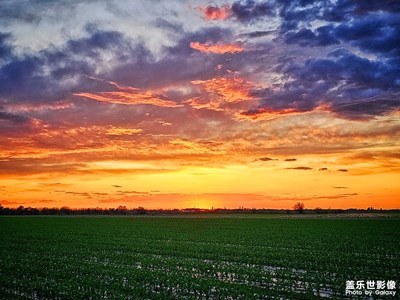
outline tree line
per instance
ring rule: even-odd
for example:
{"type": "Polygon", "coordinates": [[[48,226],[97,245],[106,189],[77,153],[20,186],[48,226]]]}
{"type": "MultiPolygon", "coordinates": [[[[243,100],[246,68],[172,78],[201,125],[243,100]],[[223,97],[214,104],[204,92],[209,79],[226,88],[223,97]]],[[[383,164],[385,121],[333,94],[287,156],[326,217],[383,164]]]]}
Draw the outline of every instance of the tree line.
{"type": "MultiPolygon", "coordinates": [[[[350,213],[365,213],[378,211],[369,206],[368,209],[358,209],[354,208],[346,209],[324,209],[320,208],[310,209],[306,209],[302,203],[296,203],[293,207],[293,209],[266,209],[246,208],[242,207],[235,209],[218,208],[214,209],[189,208],[181,209],[145,209],[144,207],[128,208],[125,206],[119,206],[115,208],[71,208],[66,206],[58,208],[40,208],[20,206],[16,208],[3,207],[0,203],[0,215],[169,215],[194,213],[217,214],[305,214],[350,213]]],[[[385,212],[399,212],[399,210],[384,210],[385,212]]]]}

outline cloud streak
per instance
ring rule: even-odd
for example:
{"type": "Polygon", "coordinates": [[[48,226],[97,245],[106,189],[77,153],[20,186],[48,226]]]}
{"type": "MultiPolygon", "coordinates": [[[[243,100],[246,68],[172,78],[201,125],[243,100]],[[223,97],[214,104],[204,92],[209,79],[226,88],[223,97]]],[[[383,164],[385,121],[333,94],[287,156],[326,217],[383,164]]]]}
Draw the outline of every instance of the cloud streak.
{"type": "Polygon", "coordinates": [[[91,99],[101,102],[120,104],[129,105],[152,105],[162,107],[170,107],[170,108],[183,106],[177,104],[172,101],[162,99],[163,97],[158,96],[149,91],[143,92],[137,89],[136,91],[132,90],[128,92],[121,91],[111,92],[103,92],[95,94],[93,93],[74,93],[75,96],[91,99]]]}
{"type": "Polygon", "coordinates": [[[284,169],[291,170],[310,170],[314,169],[310,167],[300,166],[298,167],[294,167],[286,168],[284,169]]]}
{"type": "Polygon", "coordinates": [[[190,45],[191,48],[204,53],[224,54],[229,53],[236,53],[243,52],[244,50],[243,46],[239,44],[224,44],[220,43],[215,44],[205,43],[195,42],[191,42],[190,45]]]}

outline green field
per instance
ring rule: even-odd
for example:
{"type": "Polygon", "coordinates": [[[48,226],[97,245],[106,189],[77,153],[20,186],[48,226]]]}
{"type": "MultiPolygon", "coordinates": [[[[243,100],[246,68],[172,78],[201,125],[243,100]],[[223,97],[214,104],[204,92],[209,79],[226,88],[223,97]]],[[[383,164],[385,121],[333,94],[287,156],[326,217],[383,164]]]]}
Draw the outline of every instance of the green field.
{"type": "Polygon", "coordinates": [[[395,280],[398,289],[400,266],[400,219],[319,219],[221,218],[108,217],[0,217],[0,299],[196,299],[317,299],[323,297],[342,298],[345,291],[346,280],[395,280]]]}

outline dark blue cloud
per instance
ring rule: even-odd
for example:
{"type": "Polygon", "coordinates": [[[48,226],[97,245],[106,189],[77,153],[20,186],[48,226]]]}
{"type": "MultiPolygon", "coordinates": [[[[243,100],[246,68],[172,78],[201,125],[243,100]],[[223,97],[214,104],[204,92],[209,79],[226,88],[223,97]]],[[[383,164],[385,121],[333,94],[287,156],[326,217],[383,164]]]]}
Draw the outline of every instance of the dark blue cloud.
{"type": "Polygon", "coordinates": [[[43,66],[40,58],[33,56],[27,56],[23,58],[18,58],[9,62],[1,67],[0,72],[0,86],[1,96],[8,98],[13,98],[14,96],[19,94],[22,95],[27,88],[28,94],[25,96],[32,94],[28,92],[29,88],[39,91],[44,88],[45,82],[40,78],[39,71],[43,66]]]}
{"type": "Polygon", "coordinates": [[[297,79],[302,83],[313,84],[318,81],[328,82],[334,85],[341,81],[345,81],[348,88],[357,88],[361,89],[368,88],[377,88],[382,90],[395,89],[400,88],[400,71],[399,66],[388,64],[382,61],[372,60],[358,56],[345,50],[337,50],[328,55],[327,59],[310,59],[306,61],[304,65],[296,65],[288,67],[287,72],[292,77],[297,79]]]}
{"type": "Polygon", "coordinates": [[[279,15],[282,21],[279,34],[274,43],[288,44],[292,47],[300,47],[303,54],[307,55],[307,47],[330,47],[326,49],[340,48],[320,57],[314,55],[303,63],[286,55],[282,56],[274,71],[289,79],[277,92],[267,89],[252,91],[253,95],[262,99],[260,106],[247,112],[247,114],[256,114],[267,109],[273,110],[308,111],[322,104],[329,105],[333,111],[343,117],[357,119],[368,118],[400,109],[400,1],[384,1],[380,3],[369,1],[291,1],[282,0],[273,2],[279,7],[279,15]],[[324,20],[321,26],[314,26],[324,20]]]}
{"type": "Polygon", "coordinates": [[[319,28],[314,32],[309,29],[303,28],[298,31],[290,31],[284,35],[285,39],[285,42],[292,44],[295,43],[299,44],[301,46],[326,46],[330,45],[339,44],[340,42],[336,37],[331,34],[331,30],[330,26],[324,26],[319,28]]]}
{"type": "Polygon", "coordinates": [[[7,99],[15,101],[39,102],[54,101],[60,100],[72,92],[76,91],[85,87],[88,82],[86,75],[93,76],[97,74],[96,68],[98,63],[101,63],[101,56],[106,52],[111,53],[116,61],[123,61],[136,54],[138,46],[132,41],[125,39],[121,33],[113,31],[105,31],[95,30],[92,26],[87,26],[87,37],[67,41],[64,46],[57,48],[51,48],[34,53],[22,55],[17,55],[11,52],[11,48],[2,46],[0,49],[7,52],[10,59],[0,67],[0,96],[7,99]]]}
{"type": "MultiPolygon", "coordinates": [[[[108,74],[104,74],[111,79],[129,85],[144,88],[155,88],[182,83],[186,83],[192,80],[205,80],[220,75],[221,71],[217,70],[215,67],[220,64],[224,65],[232,61],[233,54],[228,53],[223,55],[208,53],[204,54],[190,47],[190,42],[195,42],[215,44],[225,41],[228,42],[233,39],[233,32],[229,29],[223,29],[219,27],[210,27],[206,28],[202,28],[194,32],[186,32],[182,34],[176,44],[172,46],[163,48],[164,56],[160,61],[152,58],[150,54],[143,55],[141,58],[136,55],[122,64],[118,66],[108,74]]],[[[235,55],[235,61],[239,58],[235,55]]]]}
{"type": "Polygon", "coordinates": [[[82,54],[91,56],[96,54],[96,51],[100,50],[111,49],[116,49],[123,45],[124,41],[123,35],[119,32],[113,31],[99,31],[89,27],[87,32],[91,33],[89,37],[73,40],[68,41],[66,46],[66,50],[76,54],[82,54]]]}
{"type": "Polygon", "coordinates": [[[0,121],[4,120],[6,121],[10,121],[17,124],[24,123],[28,121],[29,119],[26,117],[10,113],[6,112],[0,111],[0,121]]]}
{"type": "MultiPolygon", "coordinates": [[[[32,53],[19,56],[15,55],[9,62],[0,67],[0,96],[11,101],[28,102],[54,102],[62,100],[77,92],[98,92],[116,88],[104,82],[89,78],[94,77],[140,88],[152,88],[196,80],[205,80],[224,72],[214,68],[219,64],[224,64],[232,54],[219,55],[213,54],[208,55],[191,48],[190,43],[194,41],[202,43],[217,43],[223,41],[230,41],[234,38],[231,30],[217,27],[204,28],[194,32],[182,32],[176,45],[163,48],[164,56],[160,59],[156,59],[149,49],[141,43],[130,39],[119,32],[97,30],[95,26],[87,25],[85,37],[70,40],[60,47],[51,47],[36,53],[32,53]],[[112,58],[111,65],[113,66],[104,69],[98,68],[105,53],[112,58]]],[[[179,27],[169,29],[180,31],[179,27]]]]}
{"type": "Polygon", "coordinates": [[[267,16],[271,16],[275,14],[275,10],[273,5],[266,1],[262,2],[251,0],[245,1],[237,1],[232,4],[231,9],[232,16],[236,18],[239,22],[250,22],[267,16]]]}
{"type": "Polygon", "coordinates": [[[398,13],[400,10],[400,2],[395,0],[370,1],[356,0],[340,0],[334,5],[330,5],[324,6],[322,13],[322,19],[329,21],[337,22],[341,22],[345,20],[348,20],[353,17],[357,18],[361,16],[366,15],[377,12],[387,12],[398,13]]]}
{"type": "MultiPolygon", "coordinates": [[[[385,12],[373,10],[376,6],[369,6],[358,9],[352,6],[353,10],[347,10],[341,9],[339,4],[335,8],[339,11],[341,16],[347,16],[342,18],[341,23],[333,23],[312,29],[310,27],[310,22],[317,20],[325,20],[324,8],[319,8],[315,7],[308,10],[314,10],[314,12],[302,11],[303,16],[298,16],[298,9],[293,8],[283,16],[283,20],[281,30],[281,35],[287,43],[296,43],[302,46],[327,46],[341,43],[344,45],[349,44],[365,52],[399,56],[400,52],[400,10],[395,13],[393,11],[385,12]],[[362,11],[364,14],[358,16],[362,11]],[[367,15],[366,11],[371,11],[367,15]]],[[[389,10],[389,6],[385,7],[389,10]]]]}
{"type": "Polygon", "coordinates": [[[400,10],[398,14],[385,14],[381,13],[374,15],[368,15],[351,22],[344,23],[336,27],[333,33],[335,36],[343,41],[348,41],[360,49],[367,52],[395,56],[400,56],[400,10]]]}
{"type": "Polygon", "coordinates": [[[356,0],[340,0],[336,1],[326,0],[274,0],[265,2],[273,3],[273,5],[279,7],[279,13],[285,22],[298,22],[302,23],[314,20],[321,20],[338,23],[346,21],[350,21],[369,14],[380,13],[398,13],[400,10],[400,2],[393,0],[372,1],[356,0]]]}
{"type": "Polygon", "coordinates": [[[4,108],[0,106],[0,136],[4,138],[4,137],[11,136],[17,134],[31,134],[32,132],[31,120],[29,117],[4,111],[3,110],[4,108]]]}
{"type": "Polygon", "coordinates": [[[343,117],[356,119],[367,118],[387,113],[400,108],[400,67],[399,61],[390,63],[363,58],[343,49],[332,52],[327,58],[315,59],[309,59],[303,64],[291,64],[283,68],[284,74],[292,80],[282,86],[281,90],[277,92],[267,89],[253,91],[253,96],[262,98],[259,108],[248,112],[248,114],[254,114],[263,109],[279,110],[292,109],[299,111],[309,111],[323,104],[329,105],[332,110],[343,117]]]}
{"type": "Polygon", "coordinates": [[[302,28],[298,30],[293,30],[283,33],[284,38],[287,43],[296,43],[302,46],[325,46],[342,43],[344,45],[349,44],[365,52],[388,56],[400,56],[400,14],[388,14],[380,13],[378,14],[367,15],[358,19],[352,20],[348,22],[344,22],[339,25],[325,25],[313,30],[306,28],[302,28]]]}
{"type": "Polygon", "coordinates": [[[8,33],[4,33],[0,32],[0,56],[3,61],[10,57],[12,55],[13,49],[9,42],[9,40],[11,36],[12,35],[8,33]]]}
{"type": "Polygon", "coordinates": [[[355,118],[357,114],[363,118],[386,113],[399,107],[396,97],[400,88],[400,26],[399,5],[392,1],[382,1],[380,6],[369,1],[335,1],[293,0],[257,1],[235,1],[230,7],[230,18],[246,24],[254,22],[265,22],[266,18],[280,16],[282,24],[276,31],[255,31],[234,36],[233,29],[218,26],[201,28],[194,32],[185,32],[182,25],[165,19],[157,19],[151,23],[168,34],[174,34],[176,45],[162,48],[163,54],[156,58],[143,43],[128,38],[120,32],[100,30],[94,25],[87,25],[85,37],[68,40],[61,46],[23,55],[15,55],[10,34],[0,34],[0,55],[5,58],[0,66],[0,97],[14,101],[58,101],[75,92],[93,92],[110,89],[109,85],[91,80],[91,76],[141,88],[163,87],[193,80],[203,80],[222,75],[229,69],[236,71],[245,78],[275,72],[290,80],[275,89],[258,89],[251,93],[261,99],[261,105],[248,113],[257,113],[258,109],[268,108],[277,110],[290,109],[301,111],[311,110],[321,104],[327,104],[341,116],[355,118]],[[279,35],[276,39],[264,44],[252,44],[239,54],[228,53],[224,54],[202,53],[190,47],[191,42],[209,43],[234,42],[236,38],[256,38],[270,34],[279,35]],[[98,68],[105,56],[112,57],[109,68],[104,69],[98,68]],[[320,54],[310,47],[327,47],[320,54]],[[279,47],[281,54],[281,60],[274,55],[279,47]],[[224,68],[216,69],[217,64],[224,68]],[[275,47],[275,53],[269,53],[275,47]],[[296,56],[298,50],[302,55],[296,56]]]}
{"type": "Polygon", "coordinates": [[[284,33],[291,30],[296,30],[302,26],[317,18],[318,15],[320,14],[321,6],[329,5],[329,1],[314,1],[312,0],[308,1],[304,1],[300,0],[298,1],[282,0],[274,1],[279,10],[279,15],[282,21],[281,26],[281,31],[284,33]]]}
{"type": "Polygon", "coordinates": [[[258,38],[272,35],[277,32],[274,30],[271,30],[267,31],[254,31],[252,32],[239,34],[237,37],[240,38],[249,38],[247,39],[258,38]]]}

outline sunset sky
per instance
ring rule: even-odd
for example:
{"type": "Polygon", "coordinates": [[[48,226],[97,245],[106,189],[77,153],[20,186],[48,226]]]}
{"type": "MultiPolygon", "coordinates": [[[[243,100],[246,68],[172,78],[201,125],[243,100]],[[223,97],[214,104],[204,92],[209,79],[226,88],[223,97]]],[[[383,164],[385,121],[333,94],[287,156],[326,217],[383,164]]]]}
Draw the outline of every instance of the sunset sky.
{"type": "Polygon", "coordinates": [[[308,208],[400,208],[400,1],[313,0],[223,1],[92,1],[17,1],[0,1],[0,203],[6,207],[28,206],[39,207],[114,207],[125,205],[130,208],[212,208],[290,208],[299,200],[308,208]]]}

